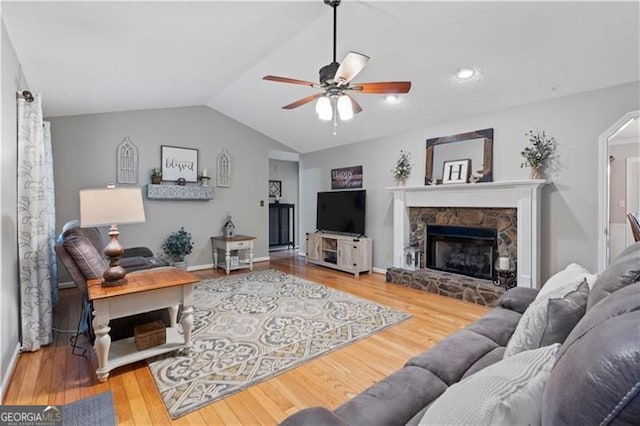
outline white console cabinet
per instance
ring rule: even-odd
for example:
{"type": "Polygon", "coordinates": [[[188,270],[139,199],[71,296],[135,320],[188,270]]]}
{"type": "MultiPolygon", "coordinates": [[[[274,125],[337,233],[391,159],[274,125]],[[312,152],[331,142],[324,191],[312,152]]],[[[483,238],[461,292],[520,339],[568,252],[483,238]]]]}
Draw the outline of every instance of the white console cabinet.
{"type": "Polygon", "coordinates": [[[368,238],[360,238],[349,236],[335,234],[319,233],[307,233],[307,262],[351,273],[358,277],[360,272],[372,272],[372,239],[368,238]]]}

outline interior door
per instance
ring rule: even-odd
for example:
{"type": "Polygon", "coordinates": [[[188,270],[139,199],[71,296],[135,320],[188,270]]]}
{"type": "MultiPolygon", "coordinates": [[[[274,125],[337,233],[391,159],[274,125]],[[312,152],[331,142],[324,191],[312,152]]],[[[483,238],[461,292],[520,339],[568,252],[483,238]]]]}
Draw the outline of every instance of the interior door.
{"type": "MultiPolygon", "coordinates": [[[[627,209],[626,214],[631,213],[637,216],[640,212],[640,157],[630,157],[626,159],[626,205],[627,209]]],[[[634,241],[630,226],[627,226],[626,239],[626,246],[631,245],[634,241]]]]}

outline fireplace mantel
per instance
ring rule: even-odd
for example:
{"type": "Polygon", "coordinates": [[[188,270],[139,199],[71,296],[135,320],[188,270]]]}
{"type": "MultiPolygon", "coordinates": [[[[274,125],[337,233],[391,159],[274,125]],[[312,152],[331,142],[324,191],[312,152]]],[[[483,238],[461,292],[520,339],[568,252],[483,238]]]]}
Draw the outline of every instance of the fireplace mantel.
{"type": "Polygon", "coordinates": [[[513,207],[517,208],[518,231],[517,243],[518,257],[518,286],[536,288],[540,286],[540,199],[541,188],[550,181],[544,180],[522,180],[469,184],[452,184],[429,186],[406,186],[386,187],[394,194],[394,267],[403,267],[404,248],[409,245],[409,207],[463,207],[502,208],[513,207]]]}

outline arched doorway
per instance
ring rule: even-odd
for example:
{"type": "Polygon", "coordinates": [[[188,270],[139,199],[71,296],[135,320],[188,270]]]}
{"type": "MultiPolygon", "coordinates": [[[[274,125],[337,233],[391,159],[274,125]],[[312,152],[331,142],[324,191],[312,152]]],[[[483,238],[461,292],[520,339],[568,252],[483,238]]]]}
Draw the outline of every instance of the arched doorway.
{"type": "MultiPolygon", "coordinates": [[[[616,254],[611,252],[612,232],[622,232],[624,227],[619,227],[621,219],[619,210],[637,207],[627,205],[626,194],[624,198],[619,194],[628,192],[618,187],[611,188],[611,177],[612,167],[626,167],[626,158],[633,158],[633,155],[624,154],[617,157],[611,154],[613,146],[620,146],[626,143],[623,139],[638,139],[636,127],[640,121],[640,111],[636,110],[626,114],[617,121],[602,134],[599,139],[599,161],[598,165],[599,179],[599,218],[598,223],[600,232],[598,247],[598,270],[602,271],[609,265],[611,258],[616,254]],[[628,137],[620,137],[627,135],[622,132],[628,132],[628,137]],[[612,205],[616,211],[612,214],[612,205]],[[615,199],[611,199],[613,192],[615,199]]],[[[622,237],[617,234],[614,238],[617,252],[621,243],[618,239],[622,237]]],[[[619,170],[614,170],[617,177],[619,170]]],[[[623,184],[618,181],[616,185],[623,184]]],[[[634,176],[632,171],[629,176],[634,176]]],[[[639,150],[636,156],[640,156],[639,150]]],[[[635,163],[630,160],[630,164],[635,163]]]]}

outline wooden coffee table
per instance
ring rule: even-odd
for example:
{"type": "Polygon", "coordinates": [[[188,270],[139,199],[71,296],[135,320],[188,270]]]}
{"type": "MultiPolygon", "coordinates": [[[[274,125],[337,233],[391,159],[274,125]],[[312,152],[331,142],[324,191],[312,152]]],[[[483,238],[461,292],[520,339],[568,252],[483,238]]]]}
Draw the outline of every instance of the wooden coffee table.
{"type": "Polygon", "coordinates": [[[187,351],[191,349],[191,333],[193,325],[192,293],[194,283],[200,281],[197,277],[183,270],[175,268],[159,268],[128,274],[126,277],[128,281],[124,286],[106,287],[101,286],[102,278],[88,281],[88,299],[93,302],[93,325],[95,336],[94,349],[98,359],[97,379],[102,382],[106,381],[112,369],[167,352],[183,349],[187,351]],[[109,320],[150,311],[168,307],[171,324],[166,330],[166,344],[141,350],[137,350],[133,337],[112,342],[109,333],[109,320]],[[177,315],[179,304],[183,304],[183,309],[181,321],[184,337],[180,336],[177,329],[177,315]]]}

